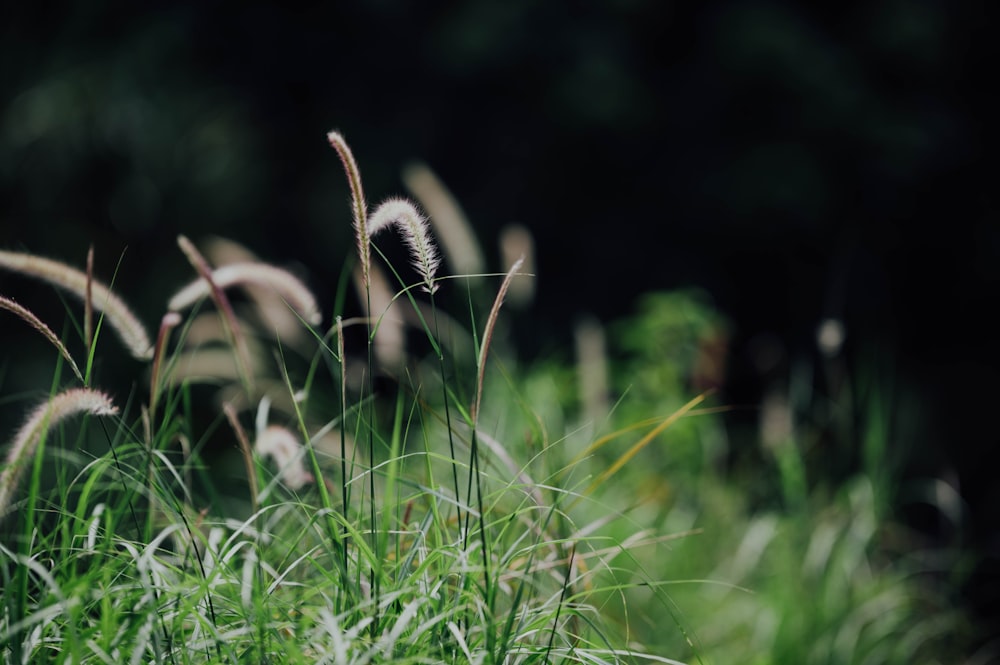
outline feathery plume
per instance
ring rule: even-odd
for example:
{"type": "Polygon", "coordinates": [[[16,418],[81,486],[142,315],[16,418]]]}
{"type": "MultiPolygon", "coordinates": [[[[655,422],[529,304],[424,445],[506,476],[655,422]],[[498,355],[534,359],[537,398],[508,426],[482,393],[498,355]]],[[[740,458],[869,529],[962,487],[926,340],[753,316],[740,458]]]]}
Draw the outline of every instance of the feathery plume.
{"type": "Polygon", "coordinates": [[[482,250],[477,240],[470,223],[455,198],[437,176],[425,163],[414,163],[404,169],[402,175],[405,186],[428,214],[429,220],[452,271],[457,274],[470,275],[478,275],[484,271],[485,262],[482,250]]]}
{"type": "Polygon", "coordinates": [[[50,328],[29,310],[10,299],[0,296],[0,309],[5,309],[20,317],[41,334],[52,344],[53,344],[69,364],[73,372],[82,383],[84,379],[78,367],[66,348],[50,328]]]}
{"type": "Polygon", "coordinates": [[[364,197],[359,170],[349,147],[341,134],[335,131],[330,131],[327,136],[332,147],[337,151],[345,170],[352,196],[352,202],[353,222],[357,239],[359,257],[361,262],[364,283],[367,288],[369,280],[370,252],[370,239],[367,220],[367,206],[364,197]]]}
{"type": "MultiPolygon", "coordinates": [[[[265,287],[277,294],[304,320],[312,326],[319,325],[322,319],[314,296],[304,284],[288,271],[266,263],[234,263],[217,268],[212,271],[212,280],[219,288],[224,290],[234,286],[251,286],[265,287]]],[[[175,294],[168,303],[168,310],[179,311],[185,309],[204,297],[211,295],[211,286],[203,279],[198,279],[188,285],[175,294]]]]}
{"type": "Polygon", "coordinates": [[[222,385],[232,382],[238,382],[243,379],[244,371],[231,348],[215,347],[213,348],[200,348],[196,350],[178,354],[172,361],[168,372],[162,382],[172,386],[182,385],[184,382],[222,385]]]}
{"type": "Polygon", "coordinates": [[[49,428],[71,416],[80,413],[89,413],[95,415],[115,415],[118,411],[108,396],[101,392],[85,388],[76,388],[59,393],[35,409],[18,432],[9,451],[4,469],[0,475],[0,520],[9,512],[10,503],[22,475],[42,438],[49,428]]]}
{"type": "Polygon", "coordinates": [[[246,247],[233,240],[219,236],[210,236],[202,240],[203,251],[207,258],[211,260],[213,264],[219,266],[237,263],[251,263],[260,261],[259,257],[246,247]]]}
{"type": "Polygon", "coordinates": [[[507,300],[512,306],[519,307],[527,306],[533,300],[535,291],[535,282],[533,276],[536,272],[534,239],[532,234],[528,228],[518,224],[510,224],[501,230],[499,241],[502,265],[507,265],[520,256],[524,257],[522,268],[523,274],[513,278],[507,300]]]}
{"type": "MultiPolygon", "coordinates": [[[[108,322],[131,353],[136,359],[149,360],[152,356],[152,345],[144,327],[126,305],[104,285],[96,280],[91,280],[90,287],[94,310],[102,312],[108,322]]],[[[60,262],[28,254],[0,250],[0,267],[25,275],[37,278],[68,291],[83,301],[87,301],[88,281],[86,274],[60,262]]]]}
{"type": "Polygon", "coordinates": [[[196,348],[211,345],[217,343],[228,343],[229,339],[225,325],[216,311],[203,311],[186,322],[182,345],[186,348],[196,348]]]}
{"type": "Polygon", "coordinates": [[[396,226],[410,250],[413,268],[422,276],[424,284],[422,288],[427,292],[432,294],[439,288],[433,279],[440,262],[435,245],[431,240],[426,218],[422,216],[411,202],[405,199],[391,198],[382,203],[372,214],[369,220],[369,237],[373,237],[384,228],[396,226]]]}
{"type": "Polygon", "coordinates": [[[303,448],[295,434],[283,427],[273,425],[266,428],[258,437],[254,446],[257,453],[262,457],[270,456],[278,468],[280,477],[285,485],[294,490],[300,489],[305,485],[314,481],[314,476],[305,469],[302,456],[303,448]]]}
{"type": "MultiPolygon", "coordinates": [[[[280,339],[287,343],[294,343],[304,340],[302,321],[305,317],[289,307],[288,301],[271,286],[259,286],[247,282],[241,287],[250,297],[260,317],[276,335],[280,339]]],[[[260,263],[261,259],[247,248],[237,242],[221,237],[209,237],[201,243],[205,256],[217,267],[243,263],[260,263]]],[[[321,318],[317,309],[317,318],[321,318]]]]}
{"type": "Polygon", "coordinates": [[[179,235],[177,241],[179,246],[203,281],[207,283],[212,298],[219,310],[231,343],[235,350],[241,376],[248,391],[252,388],[253,378],[251,371],[251,362],[249,350],[235,313],[223,290],[214,281],[212,268],[189,239],[183,235],[179,235]]]}
{"type": "Polygon", "coordinates": [[[577,322],[574,332],[577,366],[577,376],[580,398],[584,416],[596,430],[609,413],[608,395],[609,391],[609,375],[605,333],[600,323],[591,316],[577,322]]]}

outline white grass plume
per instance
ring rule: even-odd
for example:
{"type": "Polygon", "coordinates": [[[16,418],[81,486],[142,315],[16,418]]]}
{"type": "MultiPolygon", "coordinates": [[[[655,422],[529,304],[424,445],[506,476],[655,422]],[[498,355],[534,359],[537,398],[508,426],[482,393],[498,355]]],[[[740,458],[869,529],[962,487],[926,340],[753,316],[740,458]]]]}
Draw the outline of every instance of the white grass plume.
{"type": "MultiPolygon", "coordinates": [[[[135,358],[145,360],[152,358],[152,344],[144,327],[126,305],[104,285],[96,280],[90,280],[90,287],[94,309],[103,313],[106,320],[135,358]]],[[[88,281],[86,274],[60,262],[24,253],[0,250],[0,267],[25,275],[37,278],[64,289],[83,301],[87,301],[88,281]]]]}
{"type": "Polygon", "coordinates": [[[595,430],[603,423],[609,412],[609,372],[606,339],[604,329],[596,319],[589,317],[577,322],[574,328],[574,336],[579,394],[585,420],[589,421],[595,430]]]}
{"type": "Polygon", "coordinates": [[[214,280],[212,268],[190,240],[183,235],[179,235],[177,239],[178,245],[209,290],[210,294],[218,309],[230,341],[234,349],[241,376],[248,393],[253,387],[253,376],[251,372],[251,359],[245,336],[233,309],[225,293],[214,280]]]}
{"type": "Polygon", "coordinates": [[[508,265],[520,257],[524,258],[522,269],[523,274],[515,277],[512,281],[507,298],[509,303],[516,307],[524,307],[530,304],[535,294],[535,281],[534,276],[536,272],[535,247],[533,233],[526,227],[519,224],[509,224],[501,230],[499,241],[502,265],[508,265]]]}
{"type": "Polygon", "coordinates": [[[200,348],[193,351],[178,354],[171,362],[168,370],[162,373],[165,375],[164,383],[173,386],[181,385],[185,382],[222,385],[235,381],[240,382],[243,378],[244,371],[239,361],[230,348],[213,347],[211,348],[200,348]]]}
{"type": "MultiPolygon", "coordinates": [[[[245,284],[241,287],[246,291],[255,306],[259,316],[282,342],[303,342],[307,338],[303,333],[302,316],[289,307],[288,301],[271,286],[257,286],[253,284],[245,284]]],[[[213,236],[204,240],[202,244],[205,255],[211,260],[212,264],[219,267],[242,263],[260,263],[261,259],[246,247],[235,241],[223,237],[213,236]]]]}
{"type": "MultiPolygon", "coordinates": [[[[265,287],[277,294],[304,320],[313,327],[318,325],[323,321],[314,296],[300,280],[287,271],[266,263],[244,263],[240,262],[222,266],[212,270],[212,281],[221,289],[227,289],[234,286],[249,287],[265,287]]],[[[168,309],[172,311],[181,311],[201,299],[212,295],[210,286],[205,279],[199,279],[192,282],[175,294],[168,303],[168,309]]]]}
{"type": "Polygon", "coordinates": [[[438,288],[434,278],[440,263],[440,258],[430,236],[427,219],[419,213],[413,203],[405,199],[397,198],[390,198],[378,206],[369,219],[368,228],[369,237],[373,237],[382,230],[391,226],[396,226],[410,250],[412,265],[424,281],[423,288],[426,292],[433,294],[438,288]]]}
{"type": "Polygon", "coordinates": [[[5,309],[15,314],[21,318],[53,344],[68,363],[76,376],[81,381],[83,381],[83,377],[76,363],[66,348],[50,328],[29,310],[10,299],[0,296],[0,309],[5,309]]]}
{"type": "Polygon", "coordinates": [[[51,427],[71,416],[80,413],[89,413],[95,415],[114,415],[119,411],[109,397],[101,392],[86,388],[74,388],[57,394],[34,410],[18,432],[8,453],[5,465],[0,477],[0,520],[6,515],[9,509],[11,500],[22,476],[42,437],[51,427]]]}
{"type": "Polygon", "coordinates": [[[263,457],[271,457],[279,470],[279,476],[284,484],[292,490],[297,490],[314,481],[314,476],[305,469],[303,458],[304,449],[295,434],[283,427],[272,425],[263,430],[258,437],[254,445],[257,454],[263,457]]]}
{"type": "Polygon", "coordinates": [[[352,153],[340,132],[330,131],[327,136],[331,145],[337,152],[345,169],[352,195],[353,220],[361,264],[363,284],[366,290],[370,285],[371,238],[381,230],[393,225],[397,226],[410,250],[414,267],[424,280],[424,289],[432,294],[438,289],[433,278],[440,262],[436,247],[431,241],[427,221],[409,200],[397,198],[392,198],[385,201],[369,216],[363,192],[359,170],[352,153]]]}

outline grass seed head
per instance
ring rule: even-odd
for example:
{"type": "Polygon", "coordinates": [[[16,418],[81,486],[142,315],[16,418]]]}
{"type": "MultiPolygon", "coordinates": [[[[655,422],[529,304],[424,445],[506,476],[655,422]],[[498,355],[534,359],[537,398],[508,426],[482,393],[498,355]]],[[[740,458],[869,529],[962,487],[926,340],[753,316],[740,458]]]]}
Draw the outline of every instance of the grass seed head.
{"type": "Polygon", "coordinates": [[[364,281],[367,287],[370,262],[370,240],[367,217],[367,206],[365,202],[360,173],[352,153],[344,138],[339,132],[332,131],[327,134],[331,145],[337,152],[345,170],[352,196],[352,203],[353,223],[357,239],[358,252],[361,263],[364,281]]]}
{"type": "Polygon", "coordinates": [[[303,458],[303,447],[296,436],[289,430],[283,427],[273,425],[266,428],[258,437],[254,445],[257,454],[263,457],[271,457],[278,469],[281,480],[290,489],[297,490],[314,481],[314,476],[305,469],[303,458]]]}
{"type": "Polygon", "coordinates": [[[419,213],[413,203],[405,199],[392,198],[383,202],[370,217],[369,226],[369,237],[374,236],[380,231],[391,226],[396,226],[410,250],[412,265],[424,281],[422,289],[432,294],[438,289],[434,277],[441,260],[430,235],[427,219],[419,213]]]}
{"type": "Polygon", "coordinates": [[[87,388],[74,388],[57,394],[36,408],[25,422],[15,437],[7,456],[6,463],[0,477],[0,520],[9,512],[11,500],[22,476],[42,437],[50,428],[69,417],[81,413],[104,416],[117,414],[118,410],[109,397],[101,392],[87,388]]]}
{"type": "MultiPolygon", "coordinates": [[[[287,271],[272,265],[258,262],[246,263],[241,262],[222,266],[212,271],[212,281],[221,289],[227,289],[234,286],[249,287],[263,287],[278,295],[309,325],[316,326],[321,323],[322,317],[314,295],[299,279],[287,271]]],[[[211,288],[204,278],[192,282],[175,294],[168,303],[168,310],[179,311],[185,309],[201,299],[211,295],[211,288]]]]}
{"type": "Polygon", "coordinates": [[[103,313],[106,320],[135,358],[147,361],[152,358],[153,346],[144,326],[125,304],[103,284],[96,280],[88,280],[87,274],[60,262],[28,254],[0,250],[0,267],[25,275],[40,279],[69,292],[85,303],[88,299],[88,284],[92,306],[95,311],[103,313]]]}

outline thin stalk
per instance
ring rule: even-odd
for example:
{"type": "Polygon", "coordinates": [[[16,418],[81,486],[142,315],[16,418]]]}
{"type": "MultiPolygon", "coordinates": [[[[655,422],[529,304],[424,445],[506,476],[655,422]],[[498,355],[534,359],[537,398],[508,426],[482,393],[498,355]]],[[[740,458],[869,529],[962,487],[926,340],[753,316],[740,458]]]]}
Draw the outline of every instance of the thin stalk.
{"type": "MultiPolygon", "coordinates": [[[[486,540],[484,511],[482,501],[481,481],[479,471],[479,458],[477,430],[481,407],[487,359],[500,308],[514,275],[518,272],[523,262],[523,257],[514,263],[505,275],[486,322],[477,360],[477,387],[475,399],[471,409],[471,423],[472,427],[470,451],[470,472],[467,499],[471,503],[471,493],[474,475],[477,493],[477,503],[479,511],[480,535],[483,547],[484,576],[489,596],[489,573],[488,552],[486,540]]],[[[466,534],[463,539],[463,545],[467,548],[468,536],[468,516],[466,522],[466,534]]]]}
{"type": "Polygon", "coordinates": [[[558,626],[560,616],[571,581],[573,567],[576,550],[575,542],[570,553],[566,575],[553,623],[553,627],[550,634],[545,654],[545,661],[546,665],[550,662],[550,656],[558,626]]]}
{"type": "MultiPolygon", "coordinates": [[[[341,464],[341,481],[344,522],[348,521],[349,509],[348,478],[346,454],[346,415],[347,411],[346,396],[346,360],[342,317],[337,315],[336,320],[337,348],[341,365],[340,436],[341,464]]],[[[343,565],[345,572],[348,568],[348,539],[345,525],[343,533],[343,565]]]]}
{"type": "Polygon", "coordinates": [[[89,350],[93,341],[93,298],[92,294],[93,288],[94,247],[92,243],[88,250],[86,261],[86,282],[84,303],[85,307],[84,312],[84,337],[85,345],[89,350]]]}
{"type": "MultiPolygon", "coordinates": [[[[327,136],[331,146],[336,150],[344,168],[351,193],[351,205],[359,259],[361,263],[363,282],[366,294],[367,317],[368,365],[368,395],[374,395],[373,333],[370,319],[371,305],[370,274],[370,252],[371,244],[368,219],[368,213],[359,169],[348,144],[339,132],[331,131],[327,136]]],[[[371,544],[374,554],[375,565],[380,568],[381,560],[377,547],[377,526],[375,506],[375,488],[374,473],[375,469],[374,446],[375,405],[373,399],[369,406],[368,434],[369,450],[370,496],[371,544]]],[[[375,616],[370,628],[373,639],[377,634],[379,619],[380,591],[380,579],[372,567],[371,572],[375,616]]]]}
{"type": "Polygon", "coordinates": [[[250,396],[253,392],[253,381],[252,364],[248,346],[235,312],[228,298],[223,290],[214,280],[212,268],[207,261],[188,238],[180,234],[177,239],[177,243],[194,269],[209,286],[211,296],[219,312],[225,333],[234,350],[242,381],[245,392],[250,396]]]}
{"type": "MultiPolygon", "coordinates": [[[[307,448],[317,487],[320,494],[321,504],[327,515],[326,523],[331,542],[338,548],[344,549],[344,544],[341,540],[339,532],[335,525],[333,506],[315,450],[313,445],[298,401],[292,398],[291,402],[295,412],[295,417],[304,441],[308,443],[307,448]]],[[[284,382],[290,395],[294,395],[295,391],[287,371],[287,366],[282,353],[280,365],[284,382]]],[[[342,559],[346,566],[340,572],[344,583],[343,588],[349,589],[346,556],[342,559]]],[[[341,559],[336,559],[340,563],[341,559]]]]}
{"type": "MultiPolygon", "coordinates": [[[[445,413],[445,421],[448,437],[456,504],[459,500],[460,494],[458,475],[458,467],[454,441],[454,433],[452,427],[446,379],[446,370],[443,349],[440,345],[436,345],[442,388],[442,394],[445,413]]],[[[430,295],[434,324],[435,337],[440,339],[439,322],[434,294],[430,295]]],[[[457,524],[461,525],[461,510],[457,506],[457,524]]]]}
{"type": "MultiPolygon", "coordinates": [[[[375,563],[370,569],[373,596],[374,620],[371,625],[371,634],[373,638],[377,635],[380,613],[380,594],[381,558],[378,546],[377,529],[375,478],[375,442],[374,438],[375,416],[375,402],[373,398],[369,404],[368,430],[370,513],[370,541],[375,563]]],[[[374,334],[370,315],[366,317],[367,337],[368,396],[374,397],[374,334]]],[[[371,296],[370,287],[366,283],[367,311],[371,313],[371,296]]]]}

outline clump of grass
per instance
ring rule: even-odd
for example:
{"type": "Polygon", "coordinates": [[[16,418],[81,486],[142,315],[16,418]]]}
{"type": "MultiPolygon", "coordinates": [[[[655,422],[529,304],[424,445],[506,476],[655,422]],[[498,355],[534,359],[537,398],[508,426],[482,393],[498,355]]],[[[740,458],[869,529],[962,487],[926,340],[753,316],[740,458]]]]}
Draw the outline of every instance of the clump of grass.
{"type": "MultiPolygon", "coordinates": [[[[147,394],[128,399],[119,413],[106,395],[88,386],[63,389],[57,374],[50,400],[31,416],[14,441],[0,479],[2,506],[12,505],[27,484],[26,510],[9,515],[0,547],[0,653],[13,662],[328,662],[677,662],[645,651],[631,639],[630,627],[607,621],[603,602],[654,581],[619,562],[636,548],[654,547],[662,538],[646,530],[618,540],[606,534],[616,515],[602,515],[598,487],[588,487],[589,458],[570,461],[569,439],[544,435],[495,348],[505,296],[522,263],[517,261],[501,276],[484,326],[470,325],[474,348],[467,356],[438,337],[438,299],[447,295],[431,230],[412,202],[391,198],[369,215],[356,162],[341,134],[329,134],[348,178],[366,311],[370,313],[373,240],[381,229],[396,226],[410,251],[419,281],[410,283],[388,265],[399,286],[390,299],[408,306],[431,351],[431,361],[411,360],[393,376],[395,390],[375,390],[373,342],[381,321],[374,313],[355,320],[336,310],[331,328],[324,330],[316,301],[304,283],[268,263],[245,261],[213,267],[194,243],[181,235],[177,244],[200,277],[170,300],[154,346],[139,338],[140,325],[108,289],[71,267],[11,252],[0,254],[6,266],[76,291],[130,341],[128,349],[150,363],[147,394]],[[233,285],[275,293],[315,341],[312,350],[286,346],[275,330],[241,318],[225,293],[233,285]],[[221,333],[200,337],[199,302],[207,296],[215,303],[221,333]],[[67,416],[78,411],[106,416],[102,428],[55,426],[67,416]],[[368,345],[359,353],[345,341],[345,327],[364,325],[368,345]],[[211,459],[207,449],[221,438],[228,453],[211,459]],[[219,352],[230,360],[229,370],[209,366],[219,352]],[[75,453],[93,449],[93,437],[103,440],[104,452],[75,453]],[[570,508],[583,493],[589,500],[570,508]]],[[[46,334],[68,361],[72,358],[54,335],[46,334]]]]}

